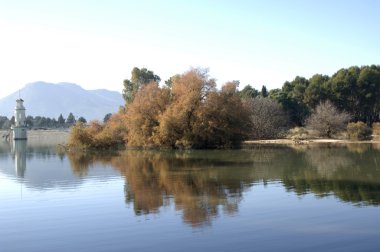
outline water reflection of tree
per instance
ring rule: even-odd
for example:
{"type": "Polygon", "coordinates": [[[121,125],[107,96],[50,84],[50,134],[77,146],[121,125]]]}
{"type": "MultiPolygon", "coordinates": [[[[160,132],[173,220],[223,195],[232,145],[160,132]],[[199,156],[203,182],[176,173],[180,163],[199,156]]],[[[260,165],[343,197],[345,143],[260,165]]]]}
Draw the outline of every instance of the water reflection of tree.
{"type": "MultiPolygon", "coordinates": [[[[308,164],[315,168],[317,173],[318,173],[318,177],[322,177],[327,179],[331,179],[335,177],[339,174],[342,169],[345,169],[351,166],[353,162],[353,158],[347,150],[346,148],[339,148],[335,147],[323,148],[317,146],[310,148],[304,152],[308,164]]],[[[315,174],[310,174],[314,176],[315,178],[315,174]]]]}
{"type": "Polygon", "coordinates": [[[117,154],[114,152],[70,152],[68,155],[71,168],[74,174],[80,177],[86,176],[88,174],[88,170],[94,165],[94,163],[98,164],[102,164],[106,165],[110,163],[111,163],[112,158],[117,154]]]}
{"type": "Polygon", "coordinates": [[[291,178],[283,179],[284,186],[289,190],[293,190],[299,195],[311,192],[320,197],[333,194],[343,201],[358,204],[363,204],[380,205],[380,158],[379,153],[372,149],[371,145],[358,146],[352,147],[354,146],[345,146],[315,147],[304,150],[305,162],[309,169],[304,169],[296,174],[291,178]]]}
{"type": "Polygon", "coordinates": [[[184,221],[195,226],[202,225],[209,223],[213,217],[217,216],[220,206],[225,213],[234,214],[237,210],[238,204],[241,199],[244,186],[240,182],[230,178],[215,170],[212,163],[203,159],[193,158],[186,158],[187,154],[183,154],[184,157],[178,155],[174,156],[167,153],[129,151],[117,158],[113,159],[113,165],[118,168],[127,179],[127,183],[125,189],[127,203],[133,202],[134,207],[136,214],[144,214],[157,212],[161,207],[171,200],[174,202],[176,209],[182,211],[184,221]]]}
{"type": "Polygon", "coordinates": [[[76,174],[83,176],[94,163],[100,162],[106,164],[110,163],[126,178],[125,191],[125,199],[127,204],[133,204],[136,215],[156,213],[163,207],[174,204],[176,209],[181,211],[184,221],[194,226],[210,224],[212,219],[222,213],[233,214],[237,212],[245,190],[259,183],[266,183],[272,181],[280,181],[288,191],[293,191],[299,195],[307,194],[311,192],[320,197],[328,195],[334,195],[343,201],[358,204],[380,205],[380,157],[379,152],[371,148],[361,153],[348,151],[345,147],[330,146],[321,148],[315,147],[296,150],[284,147],[260,147],[242,150],[190,151],[177,152],[173,151],[127,151],[119,155],[85,155],[73,154],[69,156],[72,168],[76,174]]]}
{"type": "Polygon", "coordinates": [[[357,143],[349,143],[351,144],[347,144],[347,148],[350,152],[354,153],[358,153],[359,154],[364,153],[368,151],[373,147],[376,145],[367,144],[357,143]]]}

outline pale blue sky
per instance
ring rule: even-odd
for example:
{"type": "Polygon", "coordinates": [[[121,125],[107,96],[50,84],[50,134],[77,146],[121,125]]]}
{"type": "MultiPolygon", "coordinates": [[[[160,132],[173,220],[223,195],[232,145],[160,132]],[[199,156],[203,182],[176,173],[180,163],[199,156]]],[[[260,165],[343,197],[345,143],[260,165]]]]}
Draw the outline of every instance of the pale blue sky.
{"type": "Polygon", "coordinates": [[[269,88],[279,88],[287,80],[292,80],[297,74],[308,78],[317,73],[330,75],[341,68],[356,65],[380,64],[380,1],[373,0],[317,1],[241,1],[194,1],[170,1],[64,0],[60,1],[48,0],[19,1],[15,0],[4,1],[0,0],[0,76],[1,90],[0,97],[7,95],[29,82],[40,80],[52,82],[72,82],[77,83],[88,89],[103,88],[121,91],[123,78],[129,78],[133,66],[150,68],[164,80],[175,74],[184,72],[191,67],[209,67],[210,75],[218,80],[218,85],[230,80],[241,80],[241,86],[250,84],[257,88],[265,84],[269,88]]]}

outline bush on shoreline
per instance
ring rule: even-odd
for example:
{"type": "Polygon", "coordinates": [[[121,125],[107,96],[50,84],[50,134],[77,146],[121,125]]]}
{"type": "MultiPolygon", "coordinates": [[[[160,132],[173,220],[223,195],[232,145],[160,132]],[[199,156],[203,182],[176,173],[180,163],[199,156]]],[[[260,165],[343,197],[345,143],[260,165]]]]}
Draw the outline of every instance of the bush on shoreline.
{"type": "Polygon", "coordinates": [[[375,136],[380,137],[380,124],[379,122],[377,123],[373,123],[372,127],[373,133],[375,136]]]}
{"type": "Polygon", "coordinates": [[[372,131],[373,130],[369,127],[363,122],[357,122],[355,123],[353,122],[348,124],[347,129],[348,138],[352,140],[367,140],[371,139],[372,131]]]}
{"type": "Polygon", "coordinates": [[[347,112],[339,111],[331,102],[327,101],[319,104],[311,115],[306,121],[306,127],[313,130],[317,131],[319,137],[324,137],[331,138],[341,131],[345,129],[347,124],[350,119],[350,115],[347,112]]]}
{"type": "Polygon", "coordinates": [[[76,123],[72,128],[68,143],[68,147],[71,149],[87,150],[92,149],[108,149],[115,148],[121,145],[125,144],[126,127],[125,126],[125,116],[121,114],[114,114],[106,124],[103,124],[97,121],[92,121],[87,125],[81,122],[76,123]]]}

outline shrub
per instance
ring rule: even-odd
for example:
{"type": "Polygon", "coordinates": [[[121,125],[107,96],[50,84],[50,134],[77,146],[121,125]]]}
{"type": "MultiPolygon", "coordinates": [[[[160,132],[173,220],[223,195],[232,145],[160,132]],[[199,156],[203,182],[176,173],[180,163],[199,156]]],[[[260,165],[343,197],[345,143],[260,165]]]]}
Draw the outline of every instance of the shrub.
{"type": "Polygon", "coordinates": [[[369,127],[363,122],[355,122],[357,123],[351,122],[353,123],[349,123],[347,127],[347,132],[349,139],[356,140],[366,140],[371,139],[372,131],[373,130],[369,127]]]}
{"type": "Polygon", "coordinates": [[[306,127],[313,130],[317,130],[319,137],[326,137],[330,138],[334,135],[346,128],[346,125],[350,118],[350,115],[345,112],[339,111],[331,102],[327,101],[319,104],[316,108],[314,112],[306,121],[306,127]]]}
{"type": "Polygon", "coordinates": [[[284,136],[288,125],[289,120],[288,116],[284,111],[281,105],[276,101],[269,98],[258,97],[253,99],[249,102],[250,104],[250,117],[252,130],[251,133],[251,138],[256,139],[272,139],[282,137],[284,136]]]}
{"type": "Polygon", "coordinates": [[[93,135],[91,135],[91,134],[84,123],[78,122],[72,127],[71,132],[68,143],[69,147],[72,148],[86,149],[93,145],[94,143],[93,135]]]}
{"type": "Polygon", "coordinates": [[[373,123],[372,127],[373,131],[373,134],[379,136],[380,136],[380,124],[379,122],[377,123],[373,123]]]}
{"type": "Polygon", "coordinates": [[[79,122],[72,128],[68,144],[69,147],[73,149],[80,149],[84,150],[93,149],[109,149],[124,144],[126,128],[123,126],[125,123],[125,119],[123,115],[113,115],[107,123],[108,124],[103,124],[97,121],[92,121],[89,125],[79,122]]]}
{"type": "Polygon", "coordinates": [[[294,128],[293,128],[288,131],[287,138],[293,139],[294,140],[301,140],[310,138],[310,136],[308,130],[302,127],[296,127],[294,128]]]}

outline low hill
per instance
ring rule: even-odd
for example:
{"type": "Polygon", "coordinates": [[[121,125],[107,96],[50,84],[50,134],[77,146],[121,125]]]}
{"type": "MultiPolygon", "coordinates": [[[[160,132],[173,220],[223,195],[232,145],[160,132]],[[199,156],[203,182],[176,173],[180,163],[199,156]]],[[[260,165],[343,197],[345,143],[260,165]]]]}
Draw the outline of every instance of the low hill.
{"type": "MultiPolygon", "coordinates": [[[[120,92],[102,89],[96,90],[86,90],[77,84],[69,83],[60,83],[56,84],[44,82],[34,82],[28,84],[20,90],[21,98],[25,101],[24,104],[26,108],[26,114],[33,116],[42,116],[56,118],[61,114],[66,118],[71,111],[77,118],[82,116],[89,120],[97,119],[102,120],[107,113],[113,113],[118,111],[119,107],[125,103],[120,92]]],[[[14,114],[15,100],[19,98],[19,92],[16,92],[0,99],[0,115],[10,117],[14,114]]]]}

